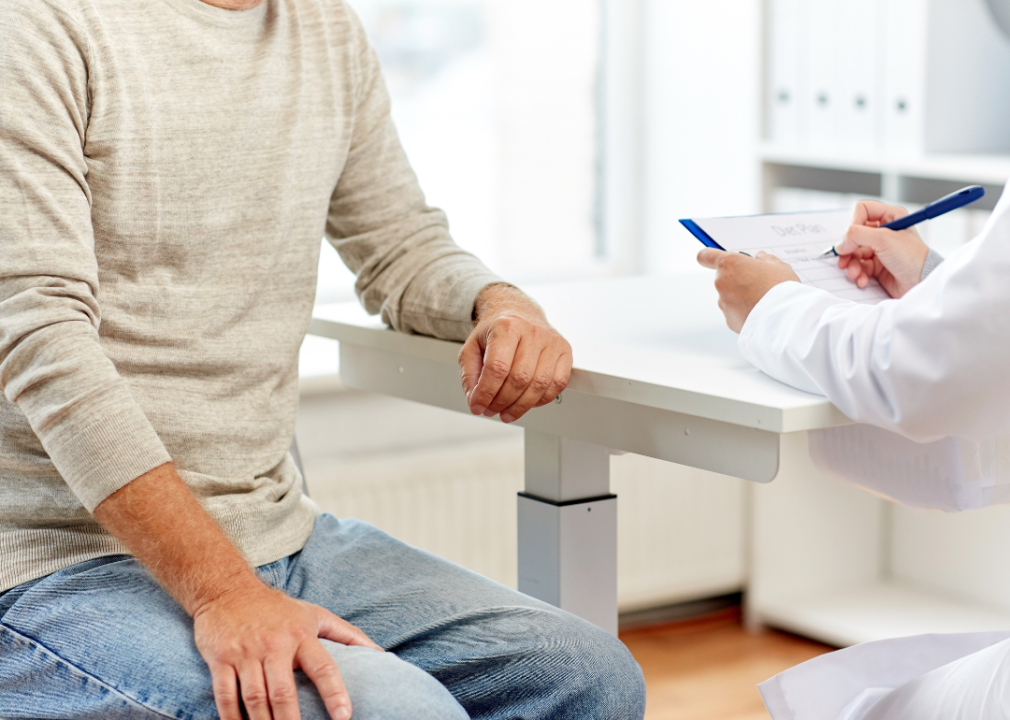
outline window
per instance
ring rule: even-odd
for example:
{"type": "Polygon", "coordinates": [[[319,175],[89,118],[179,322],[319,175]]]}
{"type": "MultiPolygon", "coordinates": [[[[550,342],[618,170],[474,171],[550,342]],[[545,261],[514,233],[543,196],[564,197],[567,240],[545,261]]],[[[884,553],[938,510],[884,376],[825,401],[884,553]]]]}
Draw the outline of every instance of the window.
{"type": "MultiPolygon", "coordinates": [[[[520,283],[598,273],[606,265],[597,231],[598,141],[596,106],[599,63],[599,5],[593,0],[352,0],[380,57],[392,98],[394,122],[429,203],[446,211],[454,239],[506,278],[520,283]]],[[[329,247],[323,247],[317,302],[331,302],[353,298],[353,278],[329,247]]],[[[314,362],[307,358],[317,340],[310,338],[303,353],[302,374],[320,372],[333,361],[314,362]]]]}

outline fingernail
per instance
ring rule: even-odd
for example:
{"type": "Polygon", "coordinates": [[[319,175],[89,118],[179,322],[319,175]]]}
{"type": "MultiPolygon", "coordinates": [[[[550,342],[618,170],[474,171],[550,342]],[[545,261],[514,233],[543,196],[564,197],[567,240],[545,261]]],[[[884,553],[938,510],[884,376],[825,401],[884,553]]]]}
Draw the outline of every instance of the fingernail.
{"type": "Polygon", "coordinates": [[[510,423],[517,419],[510,414],[506,413],[501,413],[500,417],[503,423],[510,423]]]}
{"type": "Polygon", "coordinates": [[[480,405],[476,405],[471,407],[471,412],[475,415],[480,415],[485,413],[487,407],[480,405]]]}
{"type": "Polygon", "coordinates": [[[351,711],[347,707],[343,706],[334,710],[332,714],[333,720],[349,720],[351,717],[351,711]]]}
{"type": "Polygon", "coordinates": [[[490,409],[486,409],[482,412],[484,416],[489,418],[494,417],[496,413],[490,409]]]}

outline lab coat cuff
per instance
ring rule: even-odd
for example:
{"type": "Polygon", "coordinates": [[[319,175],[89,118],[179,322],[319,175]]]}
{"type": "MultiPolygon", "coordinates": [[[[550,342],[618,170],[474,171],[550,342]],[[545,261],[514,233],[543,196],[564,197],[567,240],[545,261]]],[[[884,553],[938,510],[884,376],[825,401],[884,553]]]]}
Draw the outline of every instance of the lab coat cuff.
{"type": "Polygon", "coordinates": [[[763,296],[750,312],[741,330],[738,342],[739,347],[747,355],[745,348],[767,334],[765,326],[770,316],[785,305],[794,302],[801,302],[804,296],[825,294],[822,290],[796,282],[784,282],[775,286],[763,296]]]}
{"type": "Polygon", "coordinates": [[[807,392],[823,395],[822,390],[805,369],[802,362],[797,363],[794,357],[797,352],[796,344],[800,337],[813,327],[823,312],[832,305],[849,303],[821,289],[795,282],[786,282],[772,288],[752,310],[745,323],[738,340],[738,347],[746,360],[773,378],[807,392]]]}

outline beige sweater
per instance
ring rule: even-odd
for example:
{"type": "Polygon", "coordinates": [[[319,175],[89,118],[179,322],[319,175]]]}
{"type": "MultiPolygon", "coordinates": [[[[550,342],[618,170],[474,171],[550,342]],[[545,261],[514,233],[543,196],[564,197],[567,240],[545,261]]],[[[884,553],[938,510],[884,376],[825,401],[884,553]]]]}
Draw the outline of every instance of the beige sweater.
{"type": "Polygon", "coordinates": [[[389,103],[377,62],[357,19],[341,0],[269,0],[254,10],[228,11],[194,0],[4,0],[0,4],[0,407],[0,591],[90,558],[126,552],[89,514],[105,497],[143,473],[172,459],[195,496],[255,566],[300,550],[319,510],[305,497],[288,451],[294,429],[297,398],[297,354],[311,315],[321,235],[328,238],[355,274],[361,301],[398,330],[462,340],[468,333],[474,297],[496,277],[451,241],[443,213],[427,207],[389,119],[389,103]]]}

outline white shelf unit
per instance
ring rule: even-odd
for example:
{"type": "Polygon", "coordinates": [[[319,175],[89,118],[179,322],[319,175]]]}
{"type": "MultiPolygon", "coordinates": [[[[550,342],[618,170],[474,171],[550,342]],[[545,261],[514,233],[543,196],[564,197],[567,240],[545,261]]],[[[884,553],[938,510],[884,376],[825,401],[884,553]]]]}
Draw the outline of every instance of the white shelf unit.
{"type": "Polygon", "coordinates": [[[976,606],[969,602],[953,600],[929,591],[900,582],[881,580],[831,593],[817,594],[783,603],[767,602],[762,606],[762,620],[766,624],[775,626],[837,646],[845,646],[883,639],[935,633],[981,632],[1010,627],[1010,613],[976,606]]]}
{"type": "Polygon", "coordinates": [[[880,198],[900,204],[922,205],[969,184],[985,186],[988,195],[972,207],[993,210],[1010,175],[1010,155],[937,155],[894,159],[846,154],[836,155],[784,149],[765,144],[759,150],[762,184],[762,205],[765,212],[774,210],[774,192],[780,188],[800,189],[880,198]]]}
{"type": "Polygon", "coordinates": [[[752,487],[752,535],[749,584],[746,597],[748,623],[753,627],[772,626],[839,646],[909,635],[1010,629],[1010,573],[1001,572],[1001,560],[1010,550],[1010,505],[962,514],[928,513],[901,508],[816,469],[809,457],[805,432],[783,436],[780,475],[769,485],[752,487]]]}

